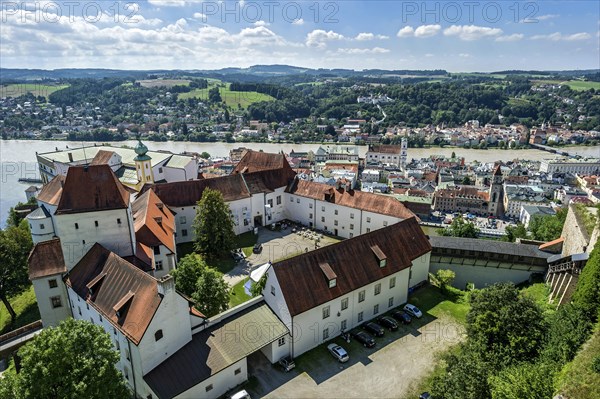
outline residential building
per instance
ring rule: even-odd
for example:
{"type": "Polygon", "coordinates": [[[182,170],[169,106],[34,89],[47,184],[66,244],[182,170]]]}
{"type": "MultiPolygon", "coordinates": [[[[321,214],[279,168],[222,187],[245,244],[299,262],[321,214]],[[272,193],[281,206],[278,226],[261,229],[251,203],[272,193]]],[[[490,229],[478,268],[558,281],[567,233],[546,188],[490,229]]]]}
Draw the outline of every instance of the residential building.
{"type": "Polygon", "coordinates": [[[358,161],[359,157],[358,146],[331,145],[321,146],[315,153],[315,162],[336,161],[358,161]]]}
{"type": "Polygon", "coordinates": [[[431,245],[414,217],[387,227],[273,264],[267,270],[267,279],[263,294],[266,303],[288,328],[292,338],[291,356],[296,357],[317,346],[407,301],[409,289],[428,279],[431,245]]]}
{"type": "Polygon", "coordinates": [[[508,185],[508,184],[504,186],[504,204],[503,204],[506,216],[513,218],[519,218],[522,206],[532,205],[533,206],[545,206],[549,205],[549,200],[544,195],[544,190],[537,186],[528,186],[508,185]]]}
{"type": "Polygon", "coordinates": [[[529,224],[534,217],[539,216],[539,217],[556,215],[556,213],[552,207],[548,206],[524,205],[522,205],[519,217],[519,221],[527,228],[529,227],[529,224]]]}
{"type": "Polygon", "coordinates": [[[384,164],[393,165],[399,167],[401,166],[402,147],[398,145],[370,145],[365,157],[365,161],[367,164],[374,163],[380,163],[384,164]]]}
{"type": "Polygon", "coordinates": [[[596,158],[582,158],[580,159],[568,158],[561,159],[543,160],[540,166],[540,172],[547,173],[566,173],[587,175],[600,174],[600,159],[596,158]]]}

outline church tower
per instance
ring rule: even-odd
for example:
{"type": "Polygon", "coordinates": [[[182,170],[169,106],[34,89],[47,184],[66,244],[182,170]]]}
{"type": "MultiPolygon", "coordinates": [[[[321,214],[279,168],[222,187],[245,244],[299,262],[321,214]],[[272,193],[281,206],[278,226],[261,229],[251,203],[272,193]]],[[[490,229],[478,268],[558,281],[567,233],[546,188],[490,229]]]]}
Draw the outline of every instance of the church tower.
{"type": "Polygon", "coordinates": [[[138,143],[134,149],[137,155],[134,159],[135,163],[138,180],[142,185],[146,183],[154,183],[153,173],[152,168],[151,161],[151,157],[147,155],[148,149],[141,141],[141,139],[138,139],[138,143]]]}
{"type": "Polygon", "coordinates": [[[491,216],[499,217],[503,216],[503,205],[504,199],[503,180],[503,176],[501,170],[501,166],[499,163],[494,170],[490,187],[489,192],[489,196],[488,211],[491,216]]]}

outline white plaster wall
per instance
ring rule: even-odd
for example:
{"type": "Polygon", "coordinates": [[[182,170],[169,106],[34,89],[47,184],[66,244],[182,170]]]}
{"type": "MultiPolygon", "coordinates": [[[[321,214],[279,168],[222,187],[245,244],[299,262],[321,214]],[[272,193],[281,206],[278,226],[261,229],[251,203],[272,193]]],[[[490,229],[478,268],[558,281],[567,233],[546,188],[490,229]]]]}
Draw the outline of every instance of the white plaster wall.
{"type": "Polygon", "coordinates": [[[53,326],[57,326],[63,320],[71,316],[71,310],[69,304],[68,296],[66,287],[62,279],[60,274],[54,275],[32,280],[33,285],[38,307],[42,321],[44,327],[53,326]],[[51,298],[59,295],[62,307],[53,308],[51,298]],[[57,287],[53,288],[50,288],[49,283],[50,280],[56,280],[57,287]]]}
{"type": "Polygon", "coordinates": [[[476,288],[483,288],[487,286],[492,285],[498,282],[512,282],[516,284],[523,282],[529,279],[530,275],[534,272],[543,272],[544,268],[537,268],[531,271],[491,267],[487,267],[467,265],[463,265],[435,262],[431,262],[430,267],[430,272],[435,273],[441,269],[448,269],[454,271],[456,275],[452,285],[457,288],[461,289],[465,289],[466,283],[474,283],[476,288]]]}
{"type": "Polygon", "coordinates": [[[430,255],[432,254],[429,252],[424,255],[412,261],[411,274],[410,278],[409,287],[413,287],[423,281],[427,281],[429,277],[430,255]]]}
{"type": "Polygon", "coordinates": [[[241,384],[247,380],[247,359],[244,358],[230,366],[181,394],[176,396],[177,399],[208,399],[217,398],[224,394],[229,390],[241,384]],[[212,390],[206,392],[206,386],[212,385],[212,390]],[[240,372],[236,375],[235,373],[236,369],[240,372]]]}
{"type": "Polygon", "coordinates": [[[193,226],[193,222],[196,215],[196,206],[178,207],[169,207],[175,213],[176,239],[177,244],[194,241],[195,237],[193,226]],[[183,230],[187,230],[187,236],[183,236],[183,230]],[[185,217],[185,223],[182,223],[181,217],[185,217]]]}
{"type": "Polygon", "coordinates": [[[47,241],[53,238],[55,234],[53,224],[51,217],[47,217],[42,219],[31,219],[27,217],[30,227],[32,238],[33,243],[35,244],[39,242],[47,241]]]}
{"type": "Polygon", "coordinates": [[[279,346],[279,340],[276,340],[270,344],[263,347],[261,351],[270,362],[274,364],[278,362],[282,357],[290,355],[291,347],[291,337],[288,333],[283,337],[284,341],[283,345],[279,346]]]}

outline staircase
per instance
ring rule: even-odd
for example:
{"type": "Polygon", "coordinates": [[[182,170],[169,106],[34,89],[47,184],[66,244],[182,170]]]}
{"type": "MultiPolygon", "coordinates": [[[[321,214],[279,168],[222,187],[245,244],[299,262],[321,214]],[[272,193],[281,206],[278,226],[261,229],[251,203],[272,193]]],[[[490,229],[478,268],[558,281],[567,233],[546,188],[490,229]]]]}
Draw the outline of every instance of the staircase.
{"type": "Polygon", "coordinates": [[[561,305],[569,302],[574,291],[578,280],[581,269],[572,261],[550,266],[545,279],[546,283],[551,286],[551,291],[549,299],[549,303],[556,303],[557,308],[561,305]]]}

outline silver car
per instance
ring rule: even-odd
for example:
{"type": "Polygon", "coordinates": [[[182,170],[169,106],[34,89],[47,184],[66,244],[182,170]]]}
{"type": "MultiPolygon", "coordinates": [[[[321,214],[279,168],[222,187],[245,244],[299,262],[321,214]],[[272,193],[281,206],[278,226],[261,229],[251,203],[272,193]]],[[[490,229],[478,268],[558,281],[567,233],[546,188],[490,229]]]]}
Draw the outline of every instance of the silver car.
{"type": "Polygon", "coordinates": [[[327,348],[332,355],[341,363],[346,362],[349,360],[349,356],[345,349],[340,346],[336,344],[332,343],[327,346],[327,348]]]}

